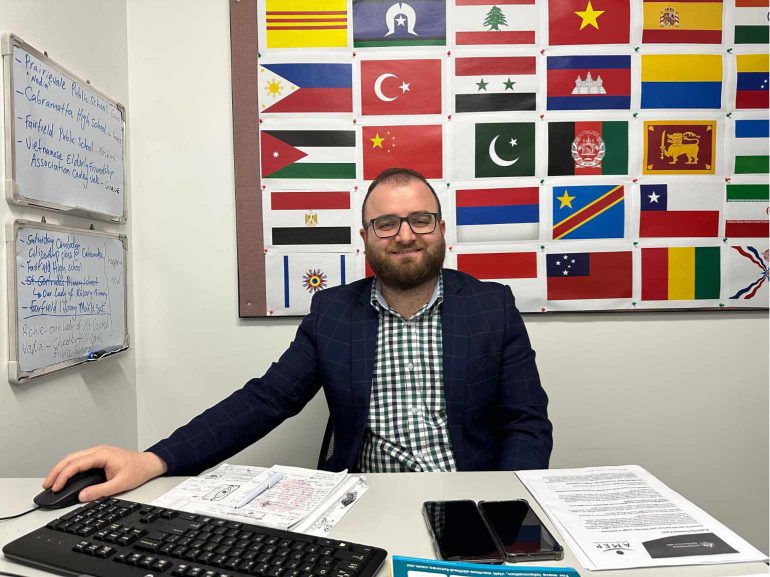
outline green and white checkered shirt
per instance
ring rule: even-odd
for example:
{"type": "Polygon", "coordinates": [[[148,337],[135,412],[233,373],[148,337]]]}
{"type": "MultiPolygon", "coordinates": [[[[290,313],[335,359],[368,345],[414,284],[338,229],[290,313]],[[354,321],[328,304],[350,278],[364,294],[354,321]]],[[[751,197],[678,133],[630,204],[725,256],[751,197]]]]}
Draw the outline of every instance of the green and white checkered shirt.
{"type": "Polygon", "coordinates": [[[408,320],[388,306],[380,291],[377,278],[372,286],[371,303],[379,313],[374,370],[367,427],[358,461],[358,469],[365,472],[444,471],[457,470],[449,437],[443,378],[441,305],[443,301],[443,278],[440,274],[431,300],[408,320]]]}

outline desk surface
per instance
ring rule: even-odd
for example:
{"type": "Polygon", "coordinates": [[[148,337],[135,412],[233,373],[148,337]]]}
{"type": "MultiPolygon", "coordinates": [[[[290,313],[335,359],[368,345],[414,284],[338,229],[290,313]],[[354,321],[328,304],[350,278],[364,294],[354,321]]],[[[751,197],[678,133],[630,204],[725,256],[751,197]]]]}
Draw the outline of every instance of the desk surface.
{"type": "MultiPolygon", "coordinates": [[[[430,539],[421,512],[421,505],[425,500],[470,498],[480,500],[527,498],[562,544],[565,543],[512,472],[464,472],[452,473],[368,474],[369,489],[331,533],[331,537],[385,548],[389,554],[429,558],[435,558],[430,539]]],[[[721,577],[769,573],[765,563],[753,563],[701,566],[662,567],[632,570],[592,572],[580,567],[569,549],[565,547],[565,557],[562,561],[539,563],[544,566],[567,566],[575,568],[582,576],[593,575],[611,577],[721,577]]],[[[23,511],[32,505],[32,499],[40,490],[41,479],[7,479],[0,479],[0,517],[23,511]]],[[[37,511],[17,519],[0,522],[0,547],[5,544],[41,526],[69,510],[37,511]]],[[[119,496],[131,500],[149,503],[184,479],[171,477],[156,479],[141,487],[119,496]]],[[[0,569],[32,577],[50,574],[21,566],[0,556],[0,569]]],[[[377,577],[387,577],[387,570],[384,565],[377,577]]]]}

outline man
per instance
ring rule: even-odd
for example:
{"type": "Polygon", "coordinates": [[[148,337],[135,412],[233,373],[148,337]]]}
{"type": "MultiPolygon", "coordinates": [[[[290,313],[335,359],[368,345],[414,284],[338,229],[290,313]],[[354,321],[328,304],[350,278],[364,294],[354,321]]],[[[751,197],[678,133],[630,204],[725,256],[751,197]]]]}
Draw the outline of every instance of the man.
{"type": "Polygon", "coordinates": [[[438,197],[422,175],[407,169],[388,169],[372,182],[363,204],[363,227],[360,231],[375,277],[317,293],[289,348],[261,379],[251,379],[245,386],[143,453],[102,445],[67,456],[52,469],[42,485],[58,491],[74,473],[94,467],[105,467],[108,482],[85,489],[79,496],[84,501],[128,490],[162,474],[185,475],[196,474],[245,448],[300,411],[322,386],[324,390],[334,431],[334,450],[324,467],[330,470],[387,471],[442,471],[547,468],[552,445],[551,424],[547,416],[547,397],[540,384],[534,354],[510,289],[497,283],[481,282],[465,274],[443,268],[445,227],[438,197]]]}

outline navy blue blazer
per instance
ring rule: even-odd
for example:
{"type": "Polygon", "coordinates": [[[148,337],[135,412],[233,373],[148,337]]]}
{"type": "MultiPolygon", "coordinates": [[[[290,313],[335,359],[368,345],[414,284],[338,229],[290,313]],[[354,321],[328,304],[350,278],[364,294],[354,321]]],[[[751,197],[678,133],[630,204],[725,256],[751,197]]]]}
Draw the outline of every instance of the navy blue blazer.
{"type": "MultiPolygon", "coordinates": [[[[370,303],[372,277],[348,285],[319,291],[312,300],[310,313],[304,318],[290,347],[262,378],[250,379],[242,388],[174,432],[171,436],[149,448],[166,462],[169,475],[192,475],[223,461],[266,435],[282,422],[300,411],[323,386],[334,429],[334,453],[325,466],[330,470],[355,469],[368,417],[379,314],[370,303]]],[[[450,438],[458,470],[509,470],[547,468],[552,447],[552,427],[547,415],[547,396],[540,383],[533,350],[509,286],[481,281],[458,271],[444,269],[444,299],[442,309],[444,386],[450,438]]]]}

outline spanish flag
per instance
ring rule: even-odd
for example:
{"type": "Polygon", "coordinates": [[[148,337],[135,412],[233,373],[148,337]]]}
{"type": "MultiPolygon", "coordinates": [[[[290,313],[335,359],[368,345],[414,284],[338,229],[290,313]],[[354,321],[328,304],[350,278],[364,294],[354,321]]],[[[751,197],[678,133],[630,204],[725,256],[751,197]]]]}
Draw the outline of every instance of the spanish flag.
{"type": "Polygon", "coordinates": [[[722,0],[689,0],[669,2],[661,2],[653,0],[644,0],[643,7],[643,24],[642,43],[679,43],[720,44],[722,40],[722,19],[723,5],[722,0]]]}
{"type": "Polygon", "coordinates": [[[678,247],[642,248],[642,300],[687,300],[718,299],[720,295],[720,246],[709,247],[678,247]]]}
{"type": "Polygon", "coordinates": [[[266,43],[268,48],[340,47],[348,46],[347,31],[347,0],[266,0],[266,43]]]}

